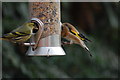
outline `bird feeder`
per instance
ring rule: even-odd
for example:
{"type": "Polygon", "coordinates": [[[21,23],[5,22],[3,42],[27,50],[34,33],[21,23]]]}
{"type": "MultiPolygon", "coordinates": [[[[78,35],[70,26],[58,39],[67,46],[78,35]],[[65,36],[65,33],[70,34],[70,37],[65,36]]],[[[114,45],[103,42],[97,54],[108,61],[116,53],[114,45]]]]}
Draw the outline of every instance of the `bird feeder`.
{"type": "Polygon", "coordinates": [[[29,8],[30,6],[30,12],[31,22],[33,22],[37,24],[38,28],[38,30],[34,36],[33,35],[30,41],[31,44],[35,44],[34,46],[30,46],[27,52],[27,55],[30,56],[50,56],[61,55],[65,55],[65,53],[61,46],[61,27],[60,23],[61,25],[60,16],[60,1],[58,0],[47,0],[47,2],[42,2],[44,0],[39,0],[40,2],[32,2],[28,3],[30,4],[29,8]]]}

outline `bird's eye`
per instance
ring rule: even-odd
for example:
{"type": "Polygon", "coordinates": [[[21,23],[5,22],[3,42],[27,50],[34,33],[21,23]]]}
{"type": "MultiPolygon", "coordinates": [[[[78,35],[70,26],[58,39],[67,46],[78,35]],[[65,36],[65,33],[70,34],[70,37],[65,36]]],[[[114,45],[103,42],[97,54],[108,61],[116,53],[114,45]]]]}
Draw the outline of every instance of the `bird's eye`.
{"type": "Polygon", "coordinates": [[[65,26],[68,26],[68,24],[65,24],[65,26]]]}
{"type": "Polygon", "coordinates": [[[31,24],[34,26],[35,26],[35,23],[31,24]]]}

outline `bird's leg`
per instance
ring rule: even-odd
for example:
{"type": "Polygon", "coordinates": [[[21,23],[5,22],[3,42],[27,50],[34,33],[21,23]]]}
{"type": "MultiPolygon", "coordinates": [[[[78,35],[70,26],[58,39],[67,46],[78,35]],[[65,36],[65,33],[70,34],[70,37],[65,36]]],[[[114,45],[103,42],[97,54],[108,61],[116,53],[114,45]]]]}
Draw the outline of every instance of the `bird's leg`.
{"type": "Polygon", "coordinates": [[[30,42],[27,43],[23,43],[23,45],[28,46],[35,46],[34,40],[33,39],[33,35],[34,35],[33,33],[31,39],[30,37],[30,42]]]}
{"type": "Polygon", "coordinates": [[[73,42],[74,41],[70,40],[70,44],[73,44],[73,42]]]}
{"type": "Polygon", "coordinates": [[[20,42],[20,43],[17,44],[23,46],[24,46],[24,43],[20,42]]]}

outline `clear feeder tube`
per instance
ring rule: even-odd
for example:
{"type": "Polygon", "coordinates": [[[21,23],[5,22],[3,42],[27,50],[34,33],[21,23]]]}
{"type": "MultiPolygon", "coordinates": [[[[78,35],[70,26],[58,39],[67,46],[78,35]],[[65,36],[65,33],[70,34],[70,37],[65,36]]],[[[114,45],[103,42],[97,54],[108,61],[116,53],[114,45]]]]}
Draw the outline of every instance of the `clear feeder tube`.
{"type": "Polygon", "coordinates": [[[41,21],[44,25],[45,26],[40,25],[45,28],[43,30],[43,31],[41,35],[40,34],[36,34],[33,38],[32,40],[34,39],[36,43],[36,37],[37,36],[37,37],[40,36],[40,41],[39,41],[36,49],[34,50],[33,51],[32,46],[30,46],[27,52],[27,55],[32,56],[50,56],[61,55],[65,55],[65,53],[61,46],[61,28],[60,21],[61,23],[60,18],[60,1],[58,0],[47,0],[47,2],[42,2],[44,0],[39,0],[40,2],[30,2],[30,15],[32,19],[30,20],[36,20],[39,24],[41,21]]]}

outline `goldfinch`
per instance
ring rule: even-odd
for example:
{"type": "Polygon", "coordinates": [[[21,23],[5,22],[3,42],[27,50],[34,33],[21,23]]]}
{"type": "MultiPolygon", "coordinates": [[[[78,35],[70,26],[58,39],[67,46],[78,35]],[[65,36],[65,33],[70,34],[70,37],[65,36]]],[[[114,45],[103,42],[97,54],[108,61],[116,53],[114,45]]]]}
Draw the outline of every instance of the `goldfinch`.
{"type": "MultiPolygon", "coordinates": [[[[86,42],[89,41],[91,42],[91,40],[87,39],[83,34],[79,33],[75,27],[69,23],[63,23],[62,26],[61,36],[66,39],[70,41],[70,44],[75,43],[75,44],[79,44],[79,45],[90,53],[90,52],[88,48],[85,44],[84,41],[86,42]]],[[[92,56],[91,53],[90,56],[92,56]]]]}
{"type": "Polygon", "coordinates": [[[0,39],[9,41],[15,43],[21,43],[25,42],[32,36],[32,32],[35,25],[33,24],[35,23],[28,22],[26,23],[25,23],[20,27],[18,27],[18,28],[14,30],[9,33],[3,35],[0,39]]]}

